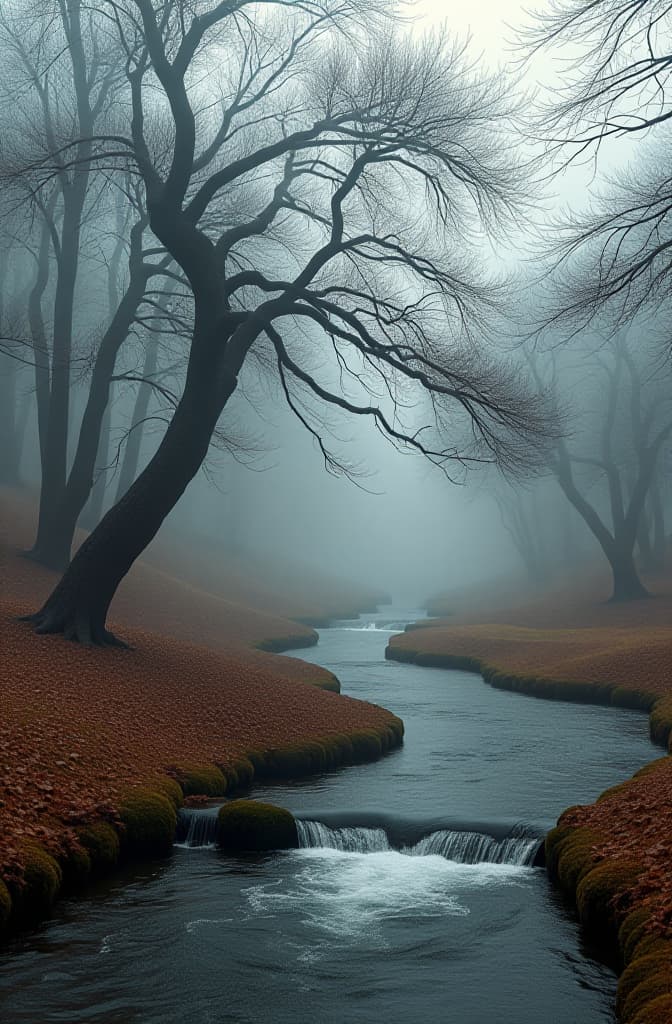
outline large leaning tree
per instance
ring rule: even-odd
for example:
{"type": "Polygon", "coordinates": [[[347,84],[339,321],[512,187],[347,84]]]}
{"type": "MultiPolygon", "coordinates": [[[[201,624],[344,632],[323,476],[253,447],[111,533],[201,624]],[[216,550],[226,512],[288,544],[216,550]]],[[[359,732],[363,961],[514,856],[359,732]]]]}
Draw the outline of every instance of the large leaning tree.
{"type": "MultiPolygon", "coordinates": [[[[118,585],[201,466],[221,414],[236,388],[241,369],[256,351],[273,362],[278,389],[315,439],[329,467],[339,465],[324,438],[319,408],[369,417],[392,442],[448,466],[453,459],[516,461],[546,433],[544,408],[518,374],[492,363],[476,342],[492,287],[477,270],[480,260],[469,241],[513,211],[522,185],[507,142],[511,105],[500,83],[474,74],[462,50],[440,36],[421,38],[398,34],[387,0],[221,0],[98,0],[94,7],[102,29],[115,34],[124,56],[129,96],[116,133],[91,139],[90,161],[127,168],[142,182],[151,231],[188,280],[193,293],[194,329],[183,393],[157,452],[129,489],[84,542],[45,605],[31,617],[37,631],[95,643],[114,642],[105,618],[118,585]],[[402,420],[413,394],[429,396],[444,429],[450,416],[454,425],[449,448],[402,420]],[[464,447],[459,445],[462,417],[469,425],[464,447]]],[[[44,181],[55,171],[44,161],[44,181]]]]}

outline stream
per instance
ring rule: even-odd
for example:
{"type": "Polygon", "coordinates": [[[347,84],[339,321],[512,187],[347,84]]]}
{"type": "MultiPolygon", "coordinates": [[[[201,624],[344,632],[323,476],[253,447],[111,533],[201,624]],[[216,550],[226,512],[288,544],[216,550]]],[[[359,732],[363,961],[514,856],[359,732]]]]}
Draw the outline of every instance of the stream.
{"type": "Polygon", "coordinates": [[[565,806],[589,801],[659,754],[649,740],[646,714],[621,709],[545,701],[490,688],[474,673],[417,667],[383,659],[387,639],[420,613],[385,610],[320,631],[319,645],[298,655],[336,672],[345,694],[385,705],[406,722],[405,745],[377,762],[253,789],[253,796],[286,806],[303,819],[304,849],[234,859],[207,845],[177,845],[170,859],[129,868],[90,888],[84,897],[62,900],[49,921],[0,950],[0,1019],[6,1024],[225,1024],[280,1024],[318,1020],[322,1024],[598,1024],[612,1021],[616,976],[584,947],[575,920],[534,860],[534,836],[551,827],[565,806]],[[505,847],[496,836],[520,837],[505,847]]]}

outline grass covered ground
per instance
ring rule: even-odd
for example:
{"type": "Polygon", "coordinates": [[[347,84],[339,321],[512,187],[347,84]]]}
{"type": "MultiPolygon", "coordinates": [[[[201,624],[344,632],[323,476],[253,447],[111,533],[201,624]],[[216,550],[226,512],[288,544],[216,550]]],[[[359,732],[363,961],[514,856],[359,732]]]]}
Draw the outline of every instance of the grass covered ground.
{"type": "Polygon", "coordinates": [[[0,561],[2,569],[0,608],[0,926],[11,910],[15,918],[45,911],[68,876],[116,858],[142,819],[155,815],[165,837],[174,818],[174,803],[185,793],[221,793],[260,774],[288,774],[375,756],[401,740],[401,723],[384,709],[339,695],[335,678],[319,667],[256,649],[261,646],[309,643],[315,638],[311,629],[275,615],[234,604],[143,563],[135,566],[113,606],[110,625],[132,646],[129,650],[84,648],[57,637],[38,637],[18,617],[38,607],[57,577],[19,555],[30,541],[35,510],[28,499],[5,493],[0,516],[0,561]]]}
{"type": "MultiPolygon", "coordinates": [[[[606,602],[607,591],[597,574],[586,579],[579,578],[528,604],[475,603],[466,611],[453,607],[458,614],[391,639],[387,656],[425,664],[468,668],[481,672],[491,684],[553,699],[591,701],[650,709],[651,737],[667,747],[672,729],[672,573],[646,582],[655,598],[617,606],[606,602]]],[[[549,871],[576,904],[582,923],[615,958],[622,970],[617,1007],[620,1019],[631,1024],[668,1024],[672,1019],[672,757],[665,756],[606,793],[593,805],[568,809],[546,842],[549,871]]],[[[446,600],[437,611],[448,612],[446,600]]]]}

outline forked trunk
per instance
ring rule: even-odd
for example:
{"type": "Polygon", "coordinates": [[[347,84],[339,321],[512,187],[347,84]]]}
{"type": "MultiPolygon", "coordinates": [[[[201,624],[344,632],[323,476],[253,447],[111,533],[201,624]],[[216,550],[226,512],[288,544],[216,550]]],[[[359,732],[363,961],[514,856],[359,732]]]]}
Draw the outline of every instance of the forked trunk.
{"type": "Polygon", "coordinates": [[[119,584],[137,558],[157,533],[164,519],[172,509],[203,462],[217,421],[237,382],[235,376],[218,373],[216,361],[212,357],[191,362],[183,396],[156,454],[120,502],[110,509],[79,549],[63,577],[39,612],[28,618],[35,624],[37,633],[62,633],[69,639],[95,644],[114,643],[115,639],[106,629],[106,618],[110,604],[119,584]]]}

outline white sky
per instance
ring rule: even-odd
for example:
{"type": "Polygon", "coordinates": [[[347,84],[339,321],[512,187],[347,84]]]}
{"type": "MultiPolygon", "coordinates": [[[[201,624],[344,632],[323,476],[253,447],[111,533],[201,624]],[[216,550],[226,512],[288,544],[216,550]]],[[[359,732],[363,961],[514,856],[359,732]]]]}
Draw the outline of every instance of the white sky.
{"type": "Polygon", "coordinates": [[[507,51],[512,32],[507,26],[518,26],[530,21],[524,10],[537,5],[531,2],[523,3],[518,0],[415,0],[415,12],[423,24],[445,23],[450,30],[462,38],[470,34],[473,41],[473,56],[483,53],[492,64],[504,63],[511,58],[507,51]]]}

